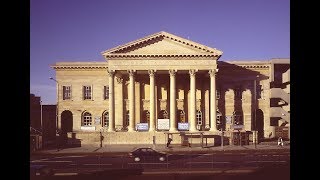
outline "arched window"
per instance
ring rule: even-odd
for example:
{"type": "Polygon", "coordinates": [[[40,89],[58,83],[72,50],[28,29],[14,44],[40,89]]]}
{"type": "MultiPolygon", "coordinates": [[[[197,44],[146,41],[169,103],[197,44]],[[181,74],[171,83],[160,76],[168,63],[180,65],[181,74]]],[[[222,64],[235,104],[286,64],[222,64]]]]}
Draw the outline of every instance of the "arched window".
{"type": "Polygon", "coordinates": [[[240,111],[237,111],[233,112],[233,124],[236,125],[243,125],[243,117],[241,112],[240,111]]]}
{"type": "Polygon", "coordinates": [[[103,125],[104,127],[108,127],[109,125],[109,112],[105,112],[103,116],[103,125]]]}
{"type": "Polygon", "coordinates": [[[92,117],[91,113],[87,112],[86,111],[83,115],[82,122],[83,122],[83,126],[91,126],[92,124],[92,117]]]}
{"type": "Polygon", "coordinates": [[[149,123],[150,121],[150,112],[148,110],[144,110],[146,111],[143,111],[143,117],[142,122],[145,123],[149,123]]]}
{"type": "Polygon", "coordinates": [[[197,110],[196,114],[197,128],[198,129],[200,129],[202,125],[202,112],[198,110],[197,110]]]}
{"type": "Polygon", "coordinates": [[[158,115],[159,119],[169,119],[169,118],[168,114],[166,110],[161,110],[159,113],[159,117],[158,115]]]}
{"type": "Polygon", "coordinates": [[[178,110],[178,114],[177,112],[178,118],[178,122],[185,123],[185,112],[182,110],[178,110]]]}

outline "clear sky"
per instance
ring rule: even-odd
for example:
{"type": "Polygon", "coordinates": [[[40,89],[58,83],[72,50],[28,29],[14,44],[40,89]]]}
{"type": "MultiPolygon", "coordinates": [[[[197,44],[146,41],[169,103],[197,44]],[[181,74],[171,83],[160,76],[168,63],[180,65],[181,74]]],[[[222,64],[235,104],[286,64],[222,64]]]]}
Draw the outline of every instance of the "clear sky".
{"type": "Polygon", "coordinates": [[[56,83],[48,78],[55,77],[55,71],[49,66],[62,61],[105,61],[100,52],[109,49],[160,31],[165,31],[210,47],[223,51],[220,61],[233,60],[269,60],[273,58],[290,58],[290,0],[30,0],[30,93],[40,96],[43,104],[56,104],[56,83]]]}

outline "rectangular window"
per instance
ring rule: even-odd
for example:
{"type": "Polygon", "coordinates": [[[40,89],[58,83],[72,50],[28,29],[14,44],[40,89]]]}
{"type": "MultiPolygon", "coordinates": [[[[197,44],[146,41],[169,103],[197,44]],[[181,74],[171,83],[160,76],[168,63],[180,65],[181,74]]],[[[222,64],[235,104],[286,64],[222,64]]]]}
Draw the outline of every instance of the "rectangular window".
{"type": "Polygon", "coordinates": [[[109,86],[104,86],[104,100],[109,99],[109,86]]]}
{"type": "Polygon", "coordinates": [[[63,100],[71,99],[71,86],[63,86],[63,100]]]}
{"type": "Polygon", "coordinates": [[[91,86],[83,86],[83,94],[84,100],[91,99],[92,99],[92,95],[91,86]]]}

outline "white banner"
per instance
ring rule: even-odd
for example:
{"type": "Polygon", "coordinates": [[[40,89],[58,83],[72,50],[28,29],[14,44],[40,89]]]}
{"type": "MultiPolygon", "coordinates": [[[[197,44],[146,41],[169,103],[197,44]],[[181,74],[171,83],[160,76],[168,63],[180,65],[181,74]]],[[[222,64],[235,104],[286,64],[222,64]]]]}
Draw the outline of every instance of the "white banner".
{"type": "Polygon", "coordinates": [[[189,123],[178,123],[178,130],[189,130],[189,123]]]}
{"type": "Polygon", "coordinates": [[[170,129],[169,126],[170,120],[168,119],[158,119],[157,124],[157,129],[160,130],[169,130],[170,129]]]}
{"type": "Polygon", "coordinates": [[[80,129],[86,131],[95,131],[95,126],[81,126],[80,129]]]}
{"type": "Polygon", "coordinates": [[[148,128],[148,123],[137,123],[136,125],[136,129],[139,131],[146,131],[150,128],[148,128]]]}

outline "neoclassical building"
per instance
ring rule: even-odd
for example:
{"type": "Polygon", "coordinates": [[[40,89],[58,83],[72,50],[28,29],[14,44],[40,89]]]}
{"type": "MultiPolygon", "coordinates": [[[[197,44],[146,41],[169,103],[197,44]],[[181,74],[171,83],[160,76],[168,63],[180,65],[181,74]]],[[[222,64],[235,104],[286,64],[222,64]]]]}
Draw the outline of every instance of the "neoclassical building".
{"type": "MultiPolygon", "coordinates": [[[[71,141],[76,139],[83,144],[94,144],[101,143],[105,145],[112,144],[165,144],[169,135],[173,139],[173,143],[180,144],[189,135],[203,135],[209,137],[219,136],[223,130],[225,138],[233,139],[233,132],[242,132],[249,135],[253,132],[258,132],[253,138],[261,140],[277,136],[279,129],[288,129],[290,124],[290,59],[274,59],[262,61],[219,61],[222,51],[180,37],[166,32],[162,31],[102,52],[105,62],[58,62],[51,66],[56,71],[57,95],[57,128],[66,133],[71,141]]],[[[215,138],[208,138],[208,142],[214,142],[215,138]]],[[[199,138],[194,138],[193,142],[200,142],[199,138]]]]}

